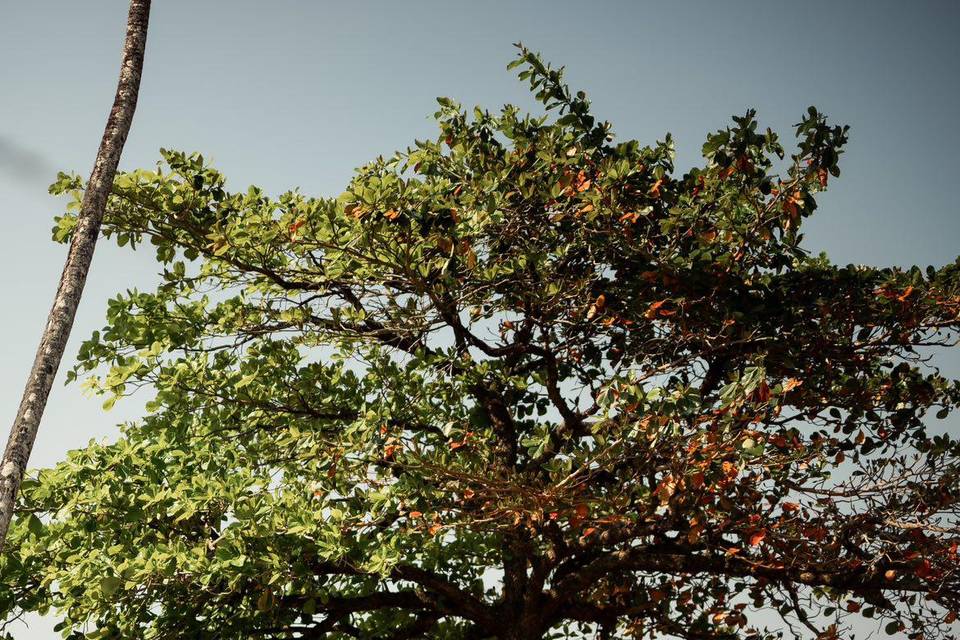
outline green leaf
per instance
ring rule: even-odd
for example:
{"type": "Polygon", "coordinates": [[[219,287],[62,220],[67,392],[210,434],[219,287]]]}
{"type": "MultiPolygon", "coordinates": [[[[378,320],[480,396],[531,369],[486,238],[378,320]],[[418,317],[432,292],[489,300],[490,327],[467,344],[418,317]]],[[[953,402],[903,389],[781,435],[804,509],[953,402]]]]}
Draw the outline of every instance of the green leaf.
{"type": "Polygon", "coordinates": [[[244,376],[235,384],[235,388],[240,389],[245,387],[252,383],[257,377],[257,373],[252,373],[244,376]]]}
{"type": "Polygon", "coordinates": [[[33,513],[31,513],[28,519],[27,527],[30,532],[35,535],[39,535],[43,533],[44,526],[41,520],[33,513]]]}
{"type": "Polygon", "coordinates": [[[107,597],[113,596],[119,589],[122,583],[121,578],[114,576],[106,576],[101,578],[100,583],[100,588],[103,595],[107,597]]]}

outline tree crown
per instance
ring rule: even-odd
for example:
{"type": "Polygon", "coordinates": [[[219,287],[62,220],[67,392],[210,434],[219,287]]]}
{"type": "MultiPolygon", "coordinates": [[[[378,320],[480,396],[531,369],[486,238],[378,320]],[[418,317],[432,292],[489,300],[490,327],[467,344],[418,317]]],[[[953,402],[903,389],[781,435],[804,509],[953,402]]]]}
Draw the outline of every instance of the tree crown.
{"type": "MultiPolygon", "coordinates": [[[[515,65],[547,111],[536,118],[507,105],[496,114],[439,99],[439,137],[361,167],[340,198],[312,198],[295,191],[272,198],[256,187],[235,194],[201,156],[164,150],[158,168],[118,175],[103,231],[122,245],[153,244],[164,278],[155,292],[129,291],[108,302],[107,326],[82,345],[74,372],[110,405],[144,385],[156,390],[147,415],[111,444],[94,443],[26,483],[6,556],[0,602],[8,613],[56,608],[67,637],[462,638],[621,637],[764,638],[783,633],[762,611],[779,613],[792,633],[839,637],[854,616],[879,618],[890,633],[947,634],[960,602],[957,549],[958,443],[924,426],[928,413],[942,418],[960,402],[960,386],[927,363],[931,347],[953,345],[960,315],[960,264],[923,270],[836,265],[803,249],[801,228],[837,167],[848,133],[811,107],[796,127],[797,147],[788,157],[775,132],[760,129],[753,110],[706,138],[703,166],[677,176],[670,137],[652,146],[614,141],[609,123],[597,121],[583,92],[572,93],[557,70],[523,47],[515,65]]],[[[83,181],[63,173],[51,191],[80,197],[83,181]]],[[[68,239],[76,219],[69,211],[54,228],[56,240],[68,239]]]]}

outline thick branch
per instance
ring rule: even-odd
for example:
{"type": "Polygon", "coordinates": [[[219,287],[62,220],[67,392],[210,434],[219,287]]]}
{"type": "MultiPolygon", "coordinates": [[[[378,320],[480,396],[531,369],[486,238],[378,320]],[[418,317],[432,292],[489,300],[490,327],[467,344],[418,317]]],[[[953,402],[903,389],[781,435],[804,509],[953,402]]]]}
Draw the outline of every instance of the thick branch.
{"type": "MultiPolygon", "coordinates": [[[[424,607],[440,613],[453,614],[481,624],[492,624],[495,618],[491,607],[440,575],[426,569],[409,565],[399,565],[392,570],[388,577],[393,580],[412,582],[425,590],[430,597],[421,601],[424,607]]],[[[319,574],[364,576],[370,574],[345,563],[319,562],[313,564],[314,571],[319,574]]]]}

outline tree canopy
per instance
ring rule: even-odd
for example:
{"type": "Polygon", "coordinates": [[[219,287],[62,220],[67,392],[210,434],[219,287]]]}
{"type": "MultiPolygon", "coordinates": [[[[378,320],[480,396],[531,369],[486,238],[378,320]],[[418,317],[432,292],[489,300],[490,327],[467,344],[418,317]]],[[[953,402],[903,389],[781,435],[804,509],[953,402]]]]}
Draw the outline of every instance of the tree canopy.
{"type": "MultiPolygon", "coordinates": [[[[960,404],[960,385],[936,369],[938,347],[954,346],[960,321],[960,262],[936,270],[840,266],[805,250],[800,229],[838,169],[848,132],[811,107],[799,123],[791,153],[749,112],[706,138],[703,165],[678,175],[670,136],[652,146],[615,141],[610,124],[596,119],[583,92],[572,93],[557,70],[523,47],[515,64],[546,110],[533,117],[510,105],[495,113],[439,99],[439,136],[360,168],[342,196],[331,198],[228,191],[224,177],[197,155],[164,150],[158,168],[117,175],[103,230],[121,245],[154,247],[164,278],[154,292],[128,291],[109,301],[106,326],[83,344],[73,374],[111,404],[139,389],[152,394],[146,414],[112,443],[93,443],[26,481],[0,572],[0,605],[10,619],[26,611],[55,611],[68,638],[661,638],[847,637],[856,619],[914,638],[948,637],[960,606],[958,442],[935,424],[960,404]]],[[[83,181],[62,173],[52,192],[82,197],[83,181]]],[[[77,220],[68,210],[53,229],[56,240],[68,239],[77,220]]]]}

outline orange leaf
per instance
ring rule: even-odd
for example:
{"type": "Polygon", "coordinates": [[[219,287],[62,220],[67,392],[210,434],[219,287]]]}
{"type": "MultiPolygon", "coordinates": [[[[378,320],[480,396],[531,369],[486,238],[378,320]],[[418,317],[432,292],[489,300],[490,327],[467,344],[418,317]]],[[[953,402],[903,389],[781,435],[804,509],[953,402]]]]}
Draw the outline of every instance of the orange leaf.
{"type": "Polygon", "coordinates": [[[464,437],[461,441],[455,441],[451,442],[448,446],[450,450],[455,450],[463,447],[468,445],[470,438],[474,435],[472,431],[467,431],[464,437]]]}
{"type": "Polygon", "coordinates": [[[602,311],[605,306],[606,299],[604,294],[600,294],[592,304],[589,308],[586,317],[588,321],[593,319],[596,315],[602,311]]]}
{"type": "Polygon", "coordinates": [[[802,385],[803,383],[802,381],[795,378],[790,378],[783,383],[783,391],[788,392],[802,385]]]}
{"type": "Polygon", "coordinates": [[[739,473],[739,469],[736,464],[728,461],[724,461],[721,465],[722,470],[727,480],[732,480],[736,478],[739,473]]]}
{"type": "Polygon", "coordinates": [[[400,213],[394,209],[390,209],[384,213],[384,217],[391,221],[393,221],[399,217],[400,213]]]}
{"type": "Polygon", "coordinates": [[[660,189],[663,183],[663,179],[661,178],[656,181],[652,186],[649,191],[650,196],[654,198],[659,198],[661,194],[660,189]]]}
{"type": "Polygon", "coordinates": [[[655,182],[650,188],[649,193],[655,197],[659,197],[660,193],[660,189],[662,186],[664,181],[663,178],[658,178],[655,182]]]}
{"type": "Polygon", "coordinates": [[[654,492],[659,498],[661,505],[665,505],[669,503],[670,499],[674,494],[676,490],[677,484],[673,476],[668,474],[661,481],[657,486],[654,492]]]}
{"type": "Polygon", "coordinates": [[[410,518],[417,519],[421,518],[423,514],[419,511],[412,511],[408,514],[410,518]]]}
{"type": "Polygon", "coordinates": [[[802,191],[796,190],[788,197],[783,206],[785,211],[790,215],[792,221],[794,221],[798,214],[798,207],[804,204],[802,191]]]}
{"type": "Polygon", "coordinates": [[[704,524],[694,517],[690,521],[690,529],[687,534],[688,541],[692,544],[696,544],[700,539],[705,528],[704,524]]]}
{"type": "Polygon", "coordinates": [[[701,488],[705,483],[705,477],[703,472],[695,472],[691,477],[690,482],[690,486],[695,489],[701,488]]]}
{"type": "Polygon", "coordinates": [[[346,206],[344,210],[345,214],[354,218],[355,219],[360,219],[363,215],[365,213],[359,203],[353,203],[346,206]]]}
{"type": "Polygon", "coordinates": [[[663,300],[652,303],[645,313],[645,317],[652,319],[659,316],[667,317],[675,314],[675,311],[661,308],[669,301],[665,300],[663,300]]]}
{"type": "Polygon", "coordinates": [[[766,531],[762,529],[751,535],[749,541],[751,546],[758,546],[765,539],[766,535],[766,531]]]}

